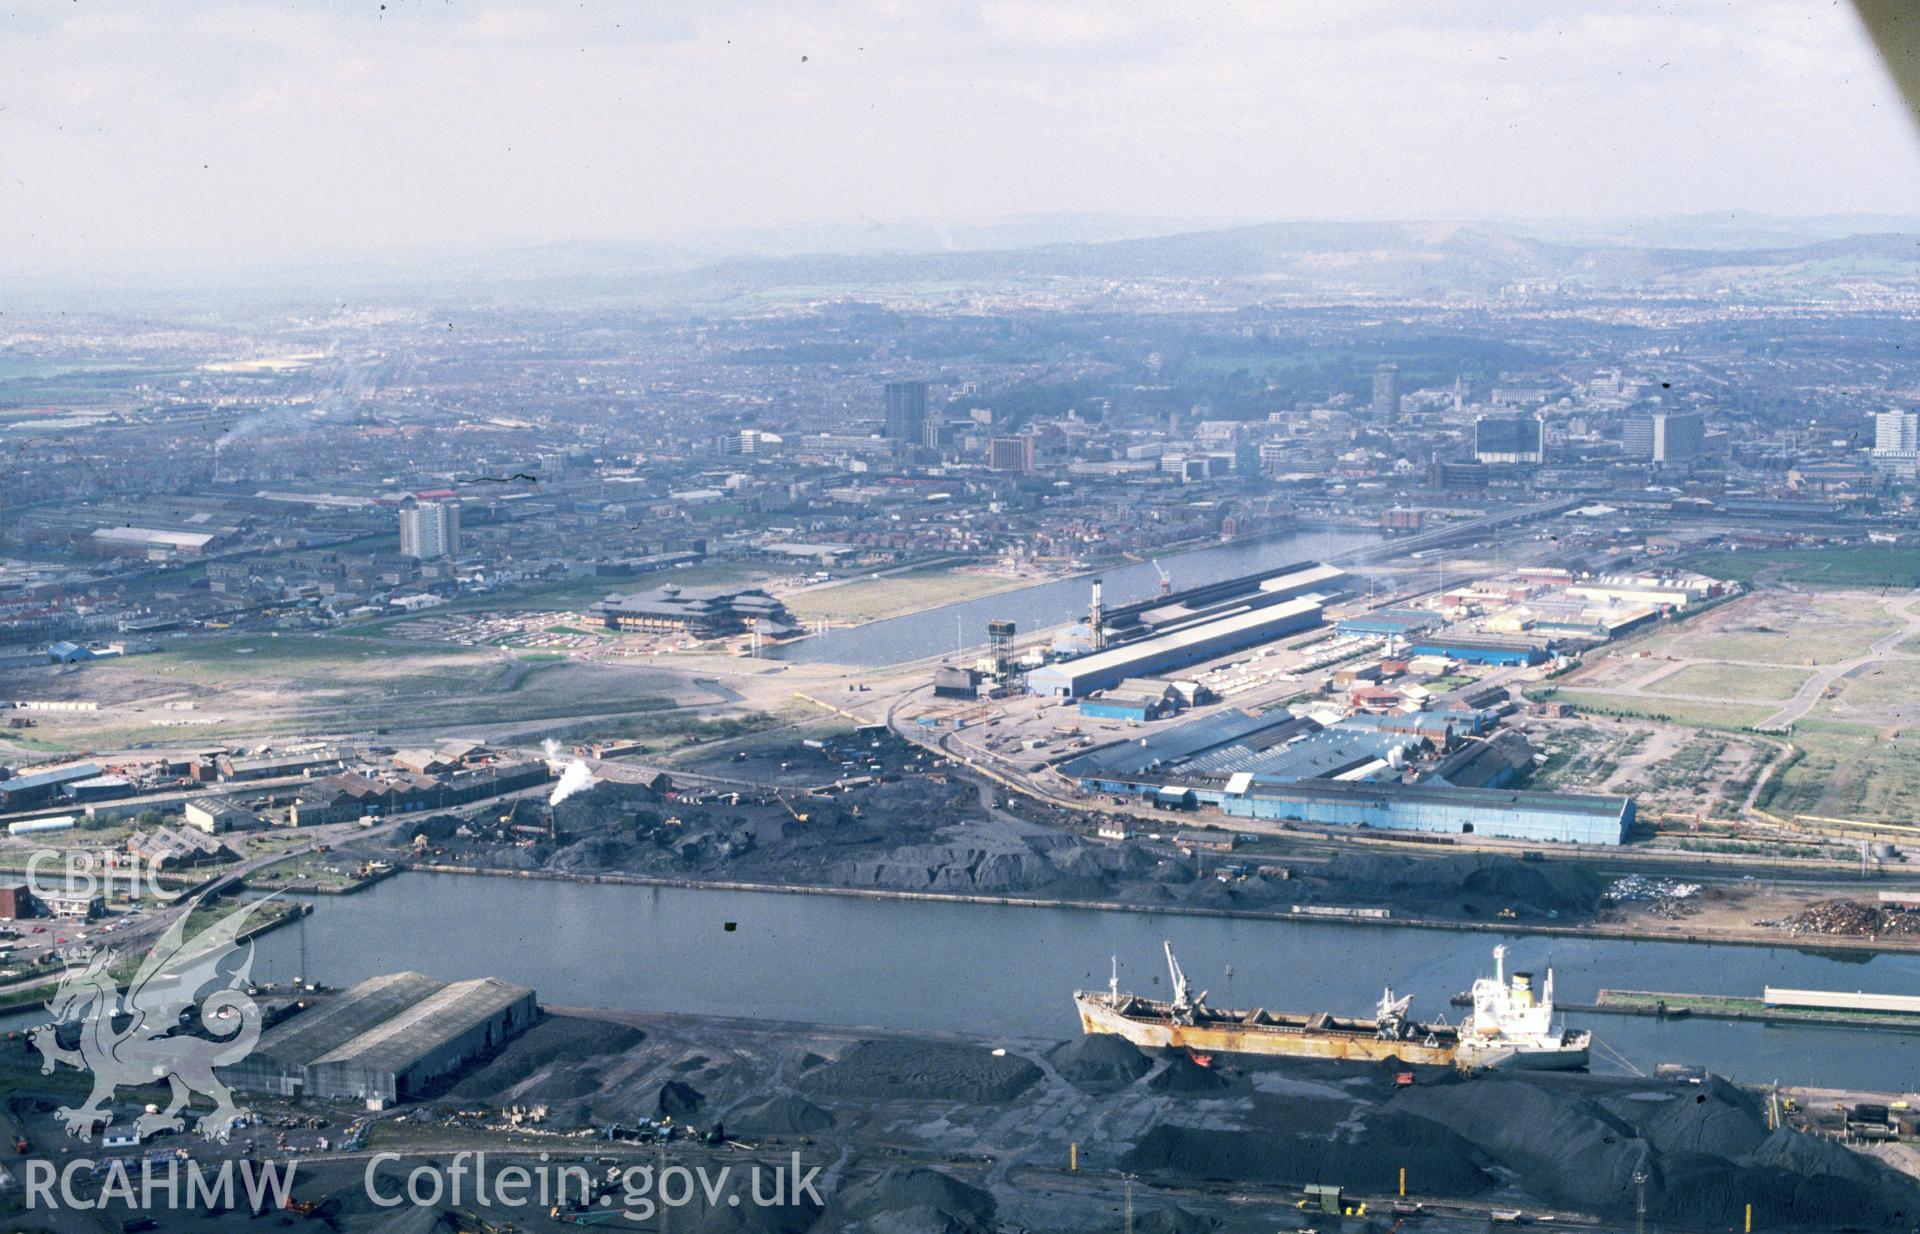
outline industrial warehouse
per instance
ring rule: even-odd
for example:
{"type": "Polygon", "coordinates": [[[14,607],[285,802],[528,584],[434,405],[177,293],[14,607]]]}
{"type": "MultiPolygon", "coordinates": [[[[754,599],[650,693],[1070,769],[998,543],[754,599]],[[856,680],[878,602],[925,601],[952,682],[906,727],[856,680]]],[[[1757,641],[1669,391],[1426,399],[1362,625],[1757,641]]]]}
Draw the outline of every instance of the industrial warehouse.
{"type": "Polygon", "coordinates": [[[1629,631],[1728,599],[1729,584],[1694,572],[1611,573],[1538,566],[1394,596],[1378,605],[1353,593],[1352,578],[1337,566],[1305,561],[1173,592],[1163,570],[1161,595],[1108,609],[1095,579],[1086,615],[1048,641],[1017,654],[1012,621],[988,622],[988,656],[974,665],[943,665],[934,672],[932,699],[980,706],[917,716],[920,727],[978,728],[979,736],[954,739],[962,749],[1004,759],[1030,774],[1063,777],[1085,793],[1140,798],[1161,809],[1214,808],[1227,817],[1613,847],[1627,842],[1636,818],[1631,797],[1528,789],[1549,753],[1536,753],[1523,725],[1502,722],[1531,701],[1513,689],[1629,631]],[[1189,711],[1198,717],[1169,725],[1169,718],[1189,711]]]}
{"type": "Polygon", "coordinates": [[[413,971],[375,976],[298,1013],[268,1030],[248,1058],[221,1073],[236,1088],[288,1097],[303,1095],[364,1101],[371,1110],[418,1097],[435,1082],[490,1054],[531,1026],[539,1014],[534,990],[489,977],[448,984],[413,971]]]}
{"type": "Polygon", "coordinates": [[[1057,650],[1090,652],[1035,668],[1025,677],[1028,692],[1079,699],[1131,679],[1183,668],[1309,630],[1321,624],[1325,604],[1343,592],[1344,572],[1337,568],[1304,561],[1259,574],[1190,589],[1107,611],[1101,604],[1096,580],[1094,601],[1084,625],[1069,633],[1057,650]]]}
{"type": "Polygon", "coordinates": [[[1353,715],[1329,724],[1281,710],[1258,715],[1230,709],[1088,753],[1062,763],[1058,770],[1086,791],[1145,798],[1166,809],[1189,809],[1208,804],[1233,817],[1554,842],[1613,845],[1624,843],[1635,813],[1631,798],[1522,791],[1500,787],[1526,766],[1530,755],[1523,735],[1510,731],[1483,738],[1495,721],[1491,712],[1416,713],[1405,715],[1353,715]],[[1417,765],[1424,765],[1425,779],[1405,782],[1417,765]]]}

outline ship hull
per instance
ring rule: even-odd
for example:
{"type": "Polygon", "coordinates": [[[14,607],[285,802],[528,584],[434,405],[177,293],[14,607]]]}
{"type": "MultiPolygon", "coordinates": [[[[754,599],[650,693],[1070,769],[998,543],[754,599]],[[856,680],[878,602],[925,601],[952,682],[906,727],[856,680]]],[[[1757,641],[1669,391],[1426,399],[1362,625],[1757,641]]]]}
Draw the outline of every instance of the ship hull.
{"type": "Polygon", "coordinates": [[[1117,1035],[1140,1047],[1353,1061],[1396,1060],[1412,1064],[1447,1066],[1454,1064],[1459,1043],[1450,1039],[1429,1044],[1425,1037],[1390,1039],[1363,1032],[1340,1032],[1288,1025],[1251,1027],[1219,1023],[1193,1025],[1177,1023],[1162,1015],[1122,1015],[1096,996],[1078,994],[1075,999],[1084,1032],[1117,1035]]]}
{"type": "Polygon", "coordinates": [[[1458,1060],[1461,1066],[1475,1070],[1563,1070],[1584,1071],[1590,1066],[1590,1050],[1584,1043],[1576,1046],[1532,1048],[1522,1047],[1481,1052],[1468,1049],[1461,1049],[1458,1060]]]}

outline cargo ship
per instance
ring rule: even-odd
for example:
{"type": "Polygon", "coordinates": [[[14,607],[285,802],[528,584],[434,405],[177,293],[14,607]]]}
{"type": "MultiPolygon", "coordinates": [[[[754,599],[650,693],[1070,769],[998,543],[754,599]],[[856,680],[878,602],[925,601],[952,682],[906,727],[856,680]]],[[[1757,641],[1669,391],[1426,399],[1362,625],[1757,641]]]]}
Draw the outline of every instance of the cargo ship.
{"type": "Polygon", "coordinates": [[[1516,1069],[1582,1070],[1588,1066],[1591,1032],[1553,1026],[1553,977],[1550,969],[1537,997],[1531,973],[1517,972],[1506,978],[1504,945],[1494,948],[1495,976],[1476,980],[1472,988],[1473,1010],[1459,1025],[1410,1019],[1411,996],[1397,998],[1388,987],[1372,1017],[1343,1017],[1324,1012],[1306,1014],[1213,1008],[1206,1004],[1206,991],[1194,993],[1168,941],[1164,946],[1174,996],[1168,1002],[1120,992],[1116,960],[1107,992],[1076,991],[1074,999],[1085,1034],[1115,1034],[1141,1047],[1361,1061],[1391,1060],[1467,1070],[1516,1069]]]}

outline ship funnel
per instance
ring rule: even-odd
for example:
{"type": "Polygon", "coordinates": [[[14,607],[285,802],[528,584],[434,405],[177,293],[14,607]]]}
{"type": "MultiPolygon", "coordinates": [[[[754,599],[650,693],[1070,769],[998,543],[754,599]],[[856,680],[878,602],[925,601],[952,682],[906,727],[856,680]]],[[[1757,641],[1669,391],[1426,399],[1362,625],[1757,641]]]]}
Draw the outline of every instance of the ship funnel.
{"type": "Polygon", "coordinates": [[[1516,1003],[1524,1006],[1531,1005],[1533,998],[1533,978],[1531,973],[1525,972],[1517,972],[1513,975],[1512,988],[1516,1003]]]}

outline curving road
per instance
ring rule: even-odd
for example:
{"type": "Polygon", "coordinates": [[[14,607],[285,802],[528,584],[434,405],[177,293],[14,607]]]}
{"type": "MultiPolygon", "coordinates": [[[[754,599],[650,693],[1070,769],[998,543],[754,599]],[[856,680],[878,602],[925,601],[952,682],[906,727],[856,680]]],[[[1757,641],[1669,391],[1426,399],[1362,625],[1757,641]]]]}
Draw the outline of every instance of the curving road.
{"type": "Polygon", "coordinates": [[[1910,639],[1920,639],[1920,616],[1914,613],[1911,606],[1920,596],[1920,591],[1901,597],[1888,599],[1883,605],[1889,613],[1904,622],[1902,627],[1871,643],[1867,654],[1819,669],[1782,708],[1757,726],[1762,731],[1784,730],[1806,715],[1834,682],[1863,667],[1889,659],[1916,660],[1920,657],[1894,650],[1899,644],[1910,639]]]}

